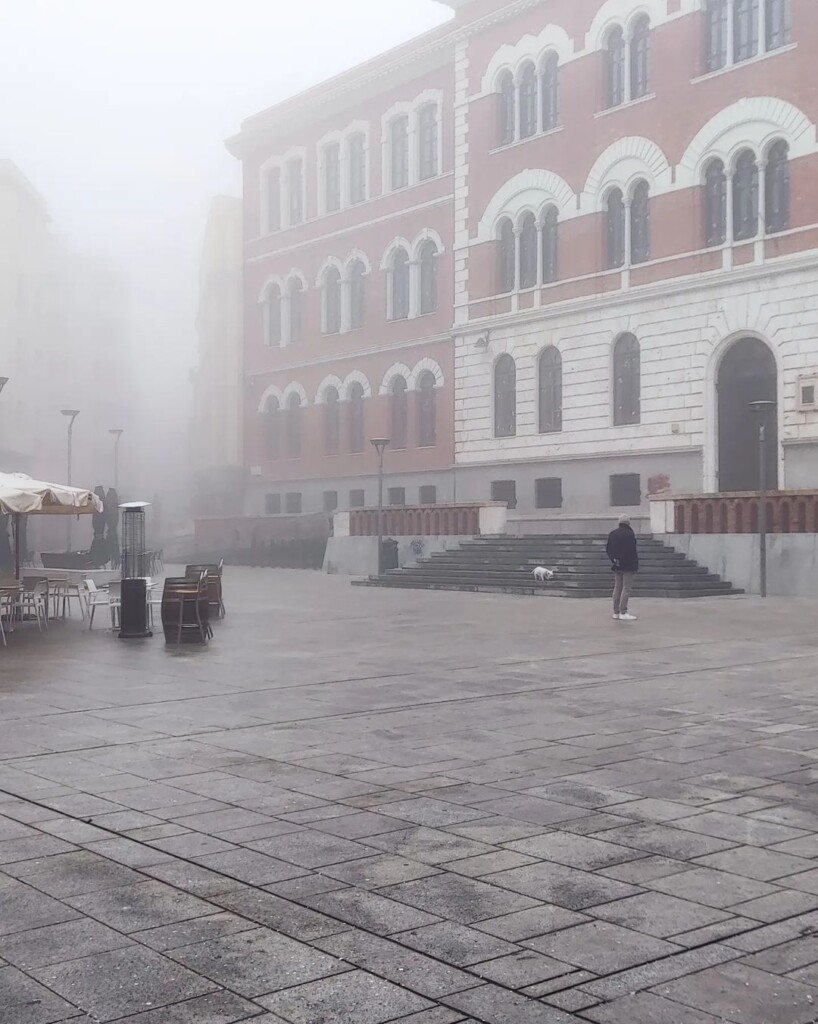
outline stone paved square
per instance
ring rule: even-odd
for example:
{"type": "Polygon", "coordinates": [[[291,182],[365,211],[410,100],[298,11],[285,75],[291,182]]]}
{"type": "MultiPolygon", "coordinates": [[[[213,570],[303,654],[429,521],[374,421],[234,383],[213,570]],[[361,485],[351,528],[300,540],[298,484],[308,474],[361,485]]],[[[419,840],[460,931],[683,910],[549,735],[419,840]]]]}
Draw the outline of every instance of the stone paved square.
{"type": "Polygon", "coordinates": [[[608,619],[606,603],[518,600],[488,595],[375,592],[318,574],[229,569],[229,613],[205,650],[166,650],[161,639],[126,646],[104,632],[61,621],[40,638],[22,630],[3,655],[0,679],[0,1021],[4,1024],[83,1024],[93,1020],[138,1024],[369,1024],[725,1024],[811,1024],[818,1016],[818,705],[814,684],[816,602],[769,600],[639,601],[640,620],[626,632],[608,619]],[[64,675],[66,657],[83,670],[64,675]]]}

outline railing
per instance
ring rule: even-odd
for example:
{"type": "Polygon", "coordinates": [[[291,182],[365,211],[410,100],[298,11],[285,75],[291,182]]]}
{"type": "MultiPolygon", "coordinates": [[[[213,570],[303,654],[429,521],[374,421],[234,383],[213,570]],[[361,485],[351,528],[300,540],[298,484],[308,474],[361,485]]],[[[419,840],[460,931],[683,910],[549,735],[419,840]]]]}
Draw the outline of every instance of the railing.
{"type": "MultiPolygon", "coordinates": [[[[760,496],[757,491],[725,494],[658,496],[651,499],[651,530],[657,534],[734,534],[757,533],[759,529],[760,496]]],[[[767,531],[773,534],[802,533],[818,533],[818,491],[791,490],[771,492],[766,496],[766,513],[767,531]]]]}
{"type": "MultiPolygon", "coordinates": [[[[425,536],[474,536],[505,533],[507,506],[503,503],[468,503],[426,506],[388,507],[383,509],[382,532],[384,536],[420,537],[425,536]]],[[[355,509],[335,514],[334,536],[374,537],[378,535],[378,509],[355,509]]]]}

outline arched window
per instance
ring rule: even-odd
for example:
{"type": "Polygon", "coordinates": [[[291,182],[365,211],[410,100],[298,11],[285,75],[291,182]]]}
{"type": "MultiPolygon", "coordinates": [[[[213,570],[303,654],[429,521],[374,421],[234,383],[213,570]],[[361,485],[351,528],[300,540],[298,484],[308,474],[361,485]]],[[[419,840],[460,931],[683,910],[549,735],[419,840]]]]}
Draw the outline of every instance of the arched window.
{"type": "Polygon", "coordinates": [[[623,334],[615,343],[613,358],[613,383],[614,425],[639,424],[641,417],[641,366],[639,342],[633,334],[623,334]]]}
{"type": "Polygon", "coordinates": [[[520,231],[520,288],[533,288],[537,283],[537,252],[538,238],[536,220],[533,213],[527,213],[522,220],[520,231]]]}
{"type": "Polygon", "coordinates": [[[749,59],[758,53],[759,39],[759,0],[734,0],[734,60],[737,62],[749,59]]]}
{"type": "Polygon", "coordinates": [[[352,263],[349,273],[350,328],[354,330],[363,327],[365,321],[366,297],[366,268],[361,260],[356,260],[352,263]]]}
{"type": "Polygon", "coordinates": [[[391,268],[391,320],[397,320],[408,319],[410,310],[410,267],[408,254],[403,248],[399,248],[393,253],[391,268]]]}
{"type": "Polygon", "coordinates": [[[723,161],[714,158],[707,166],[705,174],[705,245],[710,246],[722,245],[726,241],[727,199],[727,181],[723,161]]]}
{"type": "Polygon", "coordinates": [[[755,238],[758,232],[759,204],[759,178],[758,167],[755,155],[751,150],[744,150],[738,155],[733,180],[733,197],[734,239],[738,241],[755,238]]]}
{"type": "Polygon", "coordinates": [[[728,56],[728,19],[729,15],[728,0],[707,0],[705,15],[705,66],[708,73],[726,67],[728,56]]]}
{"type": "Polygon", "coordinates": [[[264,176],[266,211],[266,228],[268,233],[273,233],[281,230],[281,167],[273,167],[266,172],[264,176]]]}
{"type": "Polygon", "coordinates": [[[418,447],[433,447],[436,443],[436,382],[434,374],[427,369],[421,373],[417,383],[418,437],[418,447]]]}
{"type": "Polygon", "coordinates": [[[786,141],[780,139],[769,149],[766,176],[765,216],[767,233],[774,233],[786,230],[789,226],[790,190],[789,147],[786,141]]]}
{"type": "Polygon", "coordinates": [[[340,414],[339,393],[337,388],[331,386],[325,391],[324,404],[325,454],[330,455],[338,455],[340,448],[340,414]]]}
{"type": "Polygon", "coordinates": [[[286,442],[288,458],[295,459],[301,457],[301,399],[298,393],[292,393],[287,400],[286,421],[286,442]]]}
{"type": "Polygon", "coordinates": [[[289,343],[296,343],[302,341],[303,327],[303,287],[300,278],[293,276],[288,285],[289,327],[289,343]]]}
{"type": "Polygon", "coordinates": [[[513,291],[515,286],[516,239],[512,222],[506,218],[501,223],[499,229],[498,256],[498,280],[499,286],[498,291],[502,293],[513,291]]]}
{"type": "Polygon", "coordinates": [[[435,312],[438,307],[438,251],[435,243],[430,240],[424,243],[420,251],[420,313],[425,314],[435,312]]]}
{"type": "Polygon", "coordinates": [[[349,387],[348,398],[348,436],[349,452],[354,453],[363,452],[364,448],[365,419],[364,412],[364,388],[358,381],[354,381],[349,387]]]}
{"type": "Polygon", "coordinates": [[[502,146],[512,143],[515,138],[516,101],[516,87],[512,73],[508,71],[503,74],[499,84],[498,95],[498,144],[502,146]]]}
{"type": "Polygon", "coordinates": [[[631,228],[631,264],[637,264],[647,261],[650,257],[650,192],[648,183],[643,180],[637,182],[633,190],[630,210],[631,228]]]}
{"type": "Polygon", "coordinates": [[[789,44],[791,36],[791,7],[790,0],[766,0],[765,19],[765,42],[767,51],[774,50],[789,44]]]}
{"type": "Polygon", "coordinates": [[[542,352],[539,361],[539,429],[540,433],[558,432],[562,430],[562,361],[559,351],[554,346],[550,346],[542,352]]]}
{"type": "Polygon", "coordinates": [[[619,188],[613,188],[609,194],[607,200],[606,223],[606,261],[608,269],[615,269],[623,266],[625,262],[625,208],[623,194],[619,188]]]}
{"type": "Polygon", "coordinates": [[[278,284],[271,284],[268,289],[264,307],[265,327],[265,341],[268,346],[280,346],[281,342],[281,292],[278,284]]]}
{"type": "Polygon", "coordinates": [[[625,99],[625,77],[626,47],[623,29],[618,26],[611,30],[607,37],[605,54],[606,70],[605,78],[606,84],[606,106],[613,107],[622,104],[625,99]]]}
{"type": "Polygon", "coordinates": [[[547,210],[543,219],[542,230],[542,265],[543,283],[550,283],[558,280],[559,216],[557,207],[551,205],[547,210]]]}
{"type": "Polygon", "coordinates": [[[405,377],[397,376],[392,383],[390,400],[391,426],[391,448],[396,449],[405,449],[407,445],[408,421],[408,407],[407,384],[405,377]]]}
{"type": "Polygon", "coordinates": [[[552,52],[546,58],[542,66],[541,85],[541,111],[542,131],[548,131],[558,126],[559,113],[559,59],[557,54],[552,52]]]}
{"type": "Polygon", "coordinates": [[[419,180],[425,180],[435,176],[439,173],[438,134],[438,107],[436,103],[430,103],[423,106],[418,113],[418,174],[419,180]]]}
{"type": "Polygon", "coordinates": [[[333,266],[327,270],[324,282],[324,322],[325,334],[336,334],[341,332],[341,275],[337,268],[333,266]]]}
{"type": "Polygon", "coordinates": [[[650,18],[646,15],[638,17],[633,26],[631,37],[630,56],[630,97],[632,100],[648,95],[649,86],[650,18]]]}
{"type": "Polygon", "coordinates": [[[495,438],[511,437],[516,435],[516,365],[513,358],[507,354],[502,354],[496,362],[494,372],[494,388],[495,438]]]}
{"type": "Polygon", "coordinates": [[[403,115],[393,119],[390,125],[391,188],[395,190],[405,187],[409,184],[409,116],[403,115]]]}
{"type": "Polygon", "coordinates": [[[330,213],[339,210],[341,205],[341,152],[340,143],[334,142],[324,146],[323,157],[324,199],[325,212],[330,213]]]}
{"type": "Polygon", "coordinates": [[[303,162],[301,158],[294,158],[287,163],[288,206],[289,226],[300,224],[304,218],[304,183],[303,162]]]}
{"type": "Polygon", "coordinates": [[[347,150],[349,174],[349,200],[351,204],[357,204],[366,200],[367,194],[366,151],[366,141],[363,133],[356,133],[349,137],[347,144],[347,150]]]}
{"type": "Polygon", "coordinates": [[[538,113],[537,109],[538,103],[537,77],[534,63],[526,62],[520,74],[519,97],[519,137],[523,140],[534,135],[537,131],[538,113]]]}
{"type": "Polygon", "coordinates": [[[263,416],[264,448],[267,458],[276,459],[280,457],[281,441],[281,414],[279,400],[272,395],[267,401],[263,416]]]}

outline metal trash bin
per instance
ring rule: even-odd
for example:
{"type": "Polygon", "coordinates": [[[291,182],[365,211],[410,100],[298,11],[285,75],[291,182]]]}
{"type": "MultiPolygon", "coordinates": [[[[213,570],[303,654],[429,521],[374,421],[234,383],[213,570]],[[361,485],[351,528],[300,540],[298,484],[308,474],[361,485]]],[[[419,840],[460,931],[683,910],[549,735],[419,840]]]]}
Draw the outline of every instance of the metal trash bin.
{"type": "Polygon", "coordinates": [[[387,538],[382,541],[381,550],[381,572],[385,572],[399,568],[398,545],[398,541],[392,538],[387,538]]]}

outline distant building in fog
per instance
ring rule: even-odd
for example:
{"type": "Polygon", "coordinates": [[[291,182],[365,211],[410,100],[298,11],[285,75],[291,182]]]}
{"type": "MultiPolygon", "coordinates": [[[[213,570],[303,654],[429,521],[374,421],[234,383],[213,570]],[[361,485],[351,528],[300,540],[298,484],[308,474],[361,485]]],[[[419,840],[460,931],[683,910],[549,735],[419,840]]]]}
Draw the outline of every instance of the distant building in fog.
{"type": "Polygon", "coordinates": [[[818,4],[807,0],[445,0],[456,12],[451,23],[247,120],[229,146],[244,170],[245,450],[248,513],[312,512],[376,500],[376,460],[367,440],[377,434],[393,438],[386,460],[390,504],[499,498],[530,525],[591,524],[626,510],[644,514],[651,491],[743,491],[758,488],[757,423],[751,402],[773,399],[767,481],[791,488],[814,487],[818,476],[818,93],[812,60],[818,44],[818,4]]]}

